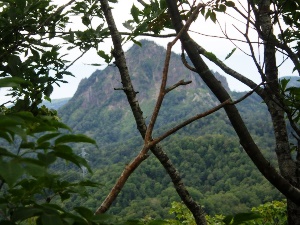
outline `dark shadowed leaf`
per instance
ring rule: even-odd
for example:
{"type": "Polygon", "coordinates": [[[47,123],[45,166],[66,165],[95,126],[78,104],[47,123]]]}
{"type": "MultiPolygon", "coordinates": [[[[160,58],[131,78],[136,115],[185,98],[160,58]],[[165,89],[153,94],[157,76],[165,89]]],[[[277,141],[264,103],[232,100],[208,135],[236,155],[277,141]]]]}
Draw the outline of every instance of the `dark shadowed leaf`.
{"type": "Polygon", "coordinates": [[[38,144],[40,144],[51,139],[56,137],[60,135],[62,133],[49,133],[51,134],[47,134],[40,137],[37,141],[38,144]]]}
{"type": "Polygon", "coordinates": [[[53,214],[43,213],[41,216],[41,220],[43,225],[62,225],[64,224],[60,217],[59,218],[59,214],[53,214]]]}
{"type": "Polygon", "coordinates": [[[76,207],[73,209],[77,212],[83,217],[89,220],[90,219],[92,218],[94,214],[93,211],[90,210],[84,207],[76,207]]]}
{"type": "Polygon", "coordinates": [[[23,207],[21,208],[17,208],[14,212],[11,219],[15,222],[20,221],[22,221],[29,218],[39,215],[43,212],[42,209],[40,209],[33,207],[23,207]]]}
{"type": "Polygon", "coordinates": [[[140,12],[138,8],[133,4],[132,8],[131,9],[131,14],[133,18],[136,23],[139,23],[140,21],[138,17],[139,16],[139,12],[140,12]]]}
{"type": "Polygon", "coordinates": [[[21,176],[24,172],[22,168],[19,164],[20,163],[12,161],[6,162],[2,161],[1,163],[0,161],[0,174],[4,179],[7,184],[11,187],[12,187],[21,176]]]}
{"type": "Polygon", "coordinates": [[[92,139],[84,135],[80,134],[68,134],[60,137],[55,140],[55,145],[58,145],[68,143],[74,142],[76,143],[80,142],[87,143],[96,144],[95,140],[92,139]]]}

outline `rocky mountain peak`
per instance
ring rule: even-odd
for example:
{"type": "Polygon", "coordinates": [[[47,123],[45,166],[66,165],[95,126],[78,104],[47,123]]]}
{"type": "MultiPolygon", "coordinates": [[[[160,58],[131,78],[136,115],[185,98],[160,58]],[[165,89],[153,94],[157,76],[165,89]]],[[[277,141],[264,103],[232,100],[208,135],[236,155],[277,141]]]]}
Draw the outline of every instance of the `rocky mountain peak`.
{"type": "MultiPolygon", "coordinates": [[[[160,86],[166,51],[166,49],[152,41],[142,40],[142,47],[134,44],[126,53],[127,64],[135,90],[139,92],[138,96],[141,101],[145,99],[154,98],[157,96],[160,86]]],[[[115,102],[115,107],[121,107],[122,104],[126,104],[124,97],[120,102],[119,96],[121,91],[114,90],[114,88],[121,88],[122,86],[118,69],[115,66],[111,65],[102,70],[97,70],[88,78],[82,80],[73,98],[77,100],[82,98],[82,107],[101,106],[109,99],[118,99],[118,102],[115,102]]],[[[193,72],[186,69],[183,65],[179,54],[172,53],[170,64],[168,79],[168,85],[172,85],[178,82],[179,80],[192,81],[192,83],[186,86],[177,88],[177,90],[186,89],[206,88],[201,78],[193,72]]],[[[226,78],[215,72],[215,75],[223,84],[229,90],[226,78]]]]}

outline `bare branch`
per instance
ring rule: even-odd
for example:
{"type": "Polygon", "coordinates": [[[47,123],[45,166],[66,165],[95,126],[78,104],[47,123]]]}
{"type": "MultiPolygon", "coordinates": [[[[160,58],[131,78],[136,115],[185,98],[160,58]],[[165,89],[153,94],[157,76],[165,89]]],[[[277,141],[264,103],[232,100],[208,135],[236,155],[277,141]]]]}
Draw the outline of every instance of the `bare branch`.
{"type": "Polygon", "coordinates": [[[126,182],[129,177],[142,162],[148,157],[147,153],[150,147],[144,146],[140,153],[135,157],[133,161],[128,164],[123,171],[115,184],[99,208],[95,211],[96,214],[100,214],[106,212],[109,208],[120,192],[124,186],[126,182]]]}
{"type": "Polygon", "coordinates": [[[196,72],[196,69],[188,64],[188,63],[185,57],[184,50],[183,46],[181,46],[182,48],[181,59],[185,67],[194,72],[196,72]]]}
{"type": "MultiPolygon", "coordinates": [[[[146,33],[142,33],[138,35],[141,36],[147,36],[152,37],[163,38],[176,37],[176,33],[166,34],[156,34],[146,33]]],[[[119,31],[120,35],[123,35],[130,36],[134,34],[130,32],[120,32],[119,31]]]]}
{"type": "Polygon", "coordinates": [[[261,84],[257,85],[258,86],[254,89],[250,91],[236,101],[231,101],[233,100],[229,99],[225,101],[213,108],[203,113],[197,115],[185,121],[173,128],[166,132],[162,135],[157,138],[154,138],[152,142],[149,145],[151,146],[156,144],[160,142],[167,137],[181,129],[191,123],[195,121],[205,117],[219,110],[225,106],[226,105],[232,105],[237,104],[245,99],[255,92],[255,89],[262,85],[264,83],[262,82],[261,84]]]}
{"type": "Polygon", "coordinates": [[[238,29],[238,28],[234,26],[245,38],[247,42],[250,49],[251,54],[251,58],[252,58],[254,62],[261,77],[262,81],[266,81],[266,78],[264,73],[262,69],[257,61],[256,56],[255,58],[255,54],[253,48],[253,47],[247,34],[248,33],[244,34],[238,29]]]}
{"type": "Polygon", "coordinates": [[[167,93],[171,91],[180,86],[182,86],[192,83],[192,81],[187,81],[185,82],[184,80],[180,80],[180,81],[170,87],[165,90],[165,93],[167,93]]]}
{"type": "MultiPolygon", "coordinates": [[[[230,37],[227,35],[225,37],[221,36],[206,34],[192,30],[189,30],[189,32],[190,32],[204,36],[209,37],[217,38],[220,39],[224,39],[231,40],[239,42],[246,43],[246,41],[244,40],[234,38],[230,37]]],[[[258,43],[256,42],[251,42],[254,43],[258,43]]]]}
{"type": "MultiPolygon", "coordinates": [[[[227,65],[217,58],[214,59],[208,59],[210,60],[220,67],[224,72],[238,80],[252,89],[255,89],[260,96],[263,91],[264,90],[260,88],[256,88],[258,85],[254,82],[236,71],[227,66],[227,65]]],[[[198,53],[205,56],[207,52],[204,48],[195,42],[194,43],[197,47],[197,49],[198,53]]]]}
{"type": "Polygon", "coordinates": [[[231,104],[233,105],[238,103],[242,101],[254,93],[256,90],[257,89],[266,82],[263,81],[252,90],[245,94],[244,96],[237,100],[230,103],[231,104]]]}
{"type": "Polygon", "coordinates": [[[215,107],[203,113],[197,115],[185,121],[173,128],[168,131],[159,137],[154,139],[150,144],[150,145],[154,145],[158,143],[167,137],[179,130],[191,123],[199,119],[207,116],[217,111],[222,108],[226,105],[231,103],[231,100],[229,99],[227,100],[215,107]]]}

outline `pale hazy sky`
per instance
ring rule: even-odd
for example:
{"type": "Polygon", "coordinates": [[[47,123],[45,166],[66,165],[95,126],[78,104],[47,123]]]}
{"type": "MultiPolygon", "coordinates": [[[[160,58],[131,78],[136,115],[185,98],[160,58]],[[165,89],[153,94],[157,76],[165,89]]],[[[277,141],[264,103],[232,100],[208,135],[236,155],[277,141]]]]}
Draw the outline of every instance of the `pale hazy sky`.
{"type": "MultiPolygon", "coordinates": [[[[70,70],[76,77],[67,77],[68,84],[61,84],[61,87],[54,87],[54,91],[50,98],[55,99],[73,96],[81,79],[88,77],[97,69],[102,69],[98,67],[87,65],[93,63],[105,64],[97,54],[95,50],[91,50],[71,67],[70,70]]],[[[236,50],[232,57],[226,60],[225,63],[245,76],[252,79],[258,83],[260,82],[257,70],[252,60],[242,52],[238,50],[236,50]]],[[[200,35],[191,33],[194,39],[208,51],[213,52],[219,59],[224,60],[226,56],[235,46],[227,40],[200,35]]],[[[130,18],[129,13],[134,0],[119,0],[119,3],[112,5],[114,9],[113,12],[118,27],[120,31],[128,31],[122,26],[122,22],[130,18]]],[[[201,33],[221,36],[220,27],[209,20],[200,19],[200,21],[194,24],[190,29],[201,33]]],[[[241,23],[227,17],[225,26],[225,18],[221,15],[216,18],[218,18],[222,27],[226,27],[226,31],[229,36],[242,39],[241,34],[235,29],[233,29],[232,24],[238,25],[243,32],[245,28],[241,23]]],[[[242,91],[247,90],[246,86],[237,81],[233,78],[229,77],[212,63],[208,62],[211,69],[220,73],[221,74],[226,76],[231,90],[242,91]]],[[[292,66],[290,62],[284,63],[279,72],[280,76],[287,75],[291,75],[292,71],[292,66]]],[[[165,47],[171,39],[153,39],[151,40],[156,40],[157,43],[165,47]]],[[[103,50],[109,52],[111,44],[108,40],[105,44],[100,45],[103,50]]],[[[75,51],[70,52],[70,60],[78,57],[80,53],[75,51]]],[[[249,52],[249,47],[245,44],[238,42],[238,45],[247,52],[249,52]]],[[[174,51],[180,53],[180,46],[178,45],[174,47],[174,51]]],[[[1,102],[5,102],[3,100],[4,90],[0,90],[1,102]]],[[[70,0],[56,0],[60,4],[64,4],[70,0]]],[[[123,49],[126,50],[133,44],[126,44],[123,49]]]]}

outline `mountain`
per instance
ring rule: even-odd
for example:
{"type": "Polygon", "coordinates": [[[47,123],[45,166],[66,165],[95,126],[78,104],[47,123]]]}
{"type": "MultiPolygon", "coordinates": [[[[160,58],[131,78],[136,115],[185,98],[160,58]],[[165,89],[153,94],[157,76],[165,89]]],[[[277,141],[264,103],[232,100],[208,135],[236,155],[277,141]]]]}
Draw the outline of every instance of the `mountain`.
{"type": "MultiPolygon", "coordinates": [[[[204,206],[207,213],[214,214],[219,213],[228,214],[248,211],[251,207],[282,197],[260,174],[241,147],[233,129],[223,110],[190,124],[166,139],[161,143],[174,164],[180,172],[184,182],[192,196],[204,206]]],[[[81,145],[75,146],[79,154],[82,147],[88,153],[86,157],[94,171],[90,178],[103,184],[101,188],[91,191],[92,197],[83,201],[78,198],[74,198],[65,205],[84,205],[96,209],[108,192],[125,166],[141,149],[143,142],[138,132],[129,106],[123,91],[113,89],[122,87],[117,67],[109,66],[105,69],[96,71],[89,77],[81,81],[75,94],[58,112],[65,123],[78,133],[83,133],[93,138],[97,141],[99,148],[81,145]]],[[[156,158],[151,155],[132,175],[109,212],[129,218],[141,218],[148,216],[155,218],[168,217],[168,210],[172,201],[180,201],[170,179],[156,158]]],[[[169,86],[174,84],[183,79],[186,81],[191,80],[191,84],[177,88],[166,95],[154,131],[155,137],[194,115],[202,113],[219,103],[205,85],[198,75],[186,69],[182,64],[180,56],[172,52],[168,81],[169,86]]],[[[127,63],[140,104],[147,122],[152,112],[160,84],[165,54],[166,50],[153,42],[144,40],[141,47],[135,45],[126,52],[127,63]]],[[[258,96],[253,94],[237,105],[252,135],[270,162],[276,163],[275,156],[273,150],[274,140],[267,109],[258,96]]],[[[226,79],[218,73],[213,73],[227,89],[235,100],[247,93],[230,92],[226,79]]],[[[65,175],[71,180],[81,179],[81,172],[71,167],[65,175]]]]}
{"type": "MultiPolygon", "coordinates": [[[[76,92],[66,105],[60,110],[63,120],[72,127],[75,131],[88,134],[94,137],[101,135],[101,143],[105,144],[117,141],[123,138],[128,138],[138,134],[137,132],[131,133],[135,126],[133,118],[125,95],[122,91],[113,89],[122,87],[119,73],[117,68],[113,66],[109,66],[105,69],[96,71],[88,78],[82,79],[76,92]],[[119,131],[130,127],[130,132],[121,132],[119,131]],[[115,125],[107,123],[115,119],[115,125]],[[109,131],[105,128],[110,127],[109,131]]],[[[145,116],[149,118],[153,108],[159,90],[166,50],[152,41],[141,41],[143,48],[135,45],[126,52],[126,56],[130,73],[132,76],[132,81],[135,89],[138,93],[138,98],[145,116]]],[[[170,66],[170,70],[168,78],[168,86],[172,85],[183,79],[192,83],[186,86],[178,88],[167,95],[163,106],[162,113],[165,107],[170,108],[172,104],[178,104],[183,108],[181,112],[173,113],[166,115],[162,115],[158,122],[158,128],[162,121],[167,122],[187,118],[187,112],[192,113],[198,113],[197,108],[203,110],[214,106],[219,103],[204,84],[201,78],[185,68],[182,64],[180,56],[172,52],[170,66]],[[191,106],[194,106],[194,111],[190,111],[191,106]],[[175,98],[175,102],[171,102],[171,98],[175,98]]],[[[217,73],[214,74],[224,85],[229,90],[226,78],[217,73]]]]}

